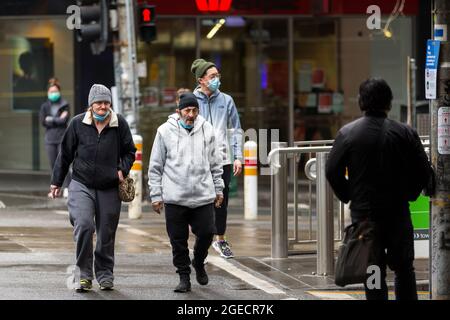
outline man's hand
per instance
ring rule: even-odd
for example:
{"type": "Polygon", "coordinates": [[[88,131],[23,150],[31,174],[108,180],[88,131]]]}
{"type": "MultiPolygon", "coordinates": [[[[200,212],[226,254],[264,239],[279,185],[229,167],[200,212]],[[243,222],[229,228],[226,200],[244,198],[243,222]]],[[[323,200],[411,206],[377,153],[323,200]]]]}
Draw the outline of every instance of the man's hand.
{"type": "Polygon", "coordinates": [[[54,199],[59,196],[60,196],[61,187],[59,187],[55,185],[51,185],[50,188],[50,193],[47,195],[51,198],[54,199]]]}
{"type": "Polygon", "coordinates": [[[51,125],[53,122],[53,117],[51,116],[46,116],[45,119],[45,123],[49,125],[51,125]]]}
{"type": "Polygon", "coordinates": [[[223,202],[224,198],[222,194],[218,194],[217,196],[216,194],[216,198],[214,203],[216,208],[220,208],[223,202]]]}
{"type": "Polygon", "coordinates": [[[118,170],[119,183],[120,181],[121,183],[124,179],[123,174],[121,170],[118,170]]]}
{"type": "Polygon", "coordinates": [[[234,166],[233,170],[234,176],[237,176],[241,174],[242,170],[242,164],[240,160],[236,159],[234,162],[234,166]]]}
{"type": "Polygon", "coordinates": [[[68,115],[68,111],[65,111],[61,113],[60,118],[61,119],[63,119],[67,117],[68,115]]]}
{"type": "Polygon", "coordinates": [[[156,201],[158,202],[153,202],[152,205],[153,209],[156,213],[160,214],[162,209],[163,209],[163,201],[156,201]]]}

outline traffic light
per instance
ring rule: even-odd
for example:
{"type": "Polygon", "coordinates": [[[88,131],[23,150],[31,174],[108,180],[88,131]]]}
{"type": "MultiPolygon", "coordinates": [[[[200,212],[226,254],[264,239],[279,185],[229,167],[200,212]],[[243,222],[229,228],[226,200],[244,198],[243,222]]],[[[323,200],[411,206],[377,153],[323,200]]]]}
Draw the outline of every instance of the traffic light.
{"type": "Polygon", "coordinates": [[[156,19],[155,10],[155,5],[141,4],[138,7],[138,23],[140,39],[145,42],[149,43],[156,39],[156,32],[155,17],[156,19]]]}
{"type": "Polygon", "coordinates": [[[108,39],[108,30],[109,26],[108,21],[108,0],[100,0],[98,1],[79,1],[80,11],[80,16],[81,24],[76,33],[78,42],[87,41],[91,43],[91,49],[94,54],[98,55],[105,50],[108,39]],[[88,3],[91,5],[81,5],[88,3]]]}

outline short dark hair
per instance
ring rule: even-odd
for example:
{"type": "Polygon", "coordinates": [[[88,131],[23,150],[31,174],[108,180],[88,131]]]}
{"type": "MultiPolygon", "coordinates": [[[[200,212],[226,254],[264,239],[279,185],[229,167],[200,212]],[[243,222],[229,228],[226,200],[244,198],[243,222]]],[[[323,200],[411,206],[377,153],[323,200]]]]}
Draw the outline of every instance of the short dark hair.
{"type": "Polygon", "coordinates": [[[61,91],[61,86],[60,88],[59,80],[55,77],[53,77],[48,80],[48,84],[47,89],[49,89],[54,86],[58,88],[59,91],[61,91]]]}
{"type": "Polygon", "coordinates": [[[360,85],[359,92],[359,106],[362,111],[386,111],[390,110],[393,98],[393,94],[391,89],[385,80],[378,78],[370,78],[365,81],[360,85]]]}

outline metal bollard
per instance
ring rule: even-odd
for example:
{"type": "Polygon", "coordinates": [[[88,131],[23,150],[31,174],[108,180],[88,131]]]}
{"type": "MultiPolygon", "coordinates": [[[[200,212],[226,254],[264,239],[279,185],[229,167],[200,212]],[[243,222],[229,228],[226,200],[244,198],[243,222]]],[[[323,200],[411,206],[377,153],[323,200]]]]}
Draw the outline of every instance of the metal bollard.
{"type": "Polygon", "coordinates": [[[130,177],[134,179],[135,185],[135,197],[133,201],[129,203],[128,210],[128,215],[130,219],[137,219],[141,218],[142,214],[142,148],[143,140],[142,136],[138,135],[133,135],[133,140],[135,145],[137,149],[136,154],[136,158],[131,170],[130,171],[130,177]]]}
{"type": "Polygon", "coordinates": [[[318,226],[317,243],[317,275],[327,275],[334,274],[334,228],[333,205],[333,194],[325,175],[325,167],[328,154],[326,153],[317,153],[317,173],[316,171],[317,178],[317,193],[316,197],[317,205],[317,222],[318,226]]]}
{"type": "MultiPolygon", "coordinates": [[[[271,254],[272,258],[288,258],[288,224],[287,201],[287,158],[285,154],[278,154],[275,158],[275,163],[271,162],[271,168],[272,172],[271,179],[271,197],[272,201],[271,205],[272,223],[272,238],[271,254]],[[275,168],[274,165],[279,165],[279,168],[275,168]]],[[[271,146],[272,150],[277,148],[286,147],[288,143],[278,142],[273,142],[271,146]]]]}
{"type": "Polygon", "coordinates": [[[245,220],[256,220],[258,212],[258,180],[257,173],[258,175],[257,160],[257,143],[253,141],[247,141],[244,145],[244,209],[245,207],[244,214],[245,220]]]}

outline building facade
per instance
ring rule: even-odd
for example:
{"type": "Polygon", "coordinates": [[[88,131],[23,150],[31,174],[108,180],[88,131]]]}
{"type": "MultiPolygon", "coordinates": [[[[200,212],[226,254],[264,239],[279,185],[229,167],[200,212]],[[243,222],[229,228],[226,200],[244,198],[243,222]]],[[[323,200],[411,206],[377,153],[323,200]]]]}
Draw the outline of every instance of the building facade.
{"type": "MultiPolygon", "coordinates": [[[[357,98],[359,84],[371,75],[385,78],[393,89],[395,95],[391,117],[401,121],[401,106],[407,104],[407,56],[416,58],[419,68],[417,72],[417,99],[423,99],[422,80],[425,44],[430,32],[430,11],[428,1],[408,0],[365,0],[357,1],[335,0],[234,0],[226,12],[201,11],[196,0],[156,0],[144,2],[156,5],[157,39],[150,43],[137,41],[137,59],[141,98],[139,131],[144,138],[144,163],[147,163],[156,129],[175,108],[176,89],[183,87],[193,90],[197,84],[190,69],[192,61],[200,57],[214,62],[219,68],[222,76],[221,89],[233,97],[240,113],[243,129],[280,129],[280,141],[332,139],[340,126],[360,116],[357,98]],[[377,5],[381,11],[381,29],[370,30],[367,24],[371,14],[366,13],[370,5],[377,5]],[[208,36],[216,25],[221,25],[213,36],[208,36]]],[[[66,27],[66,8],[75,1],[4,0],[0,4],[0,162],[0,170],[48,170],[48,162],[44,151],[43,138],[44,131],[38,122],[37,111],[46,96],[45,90],[48,77],[55,76],[60,79],[63,96],[70,102],[72,115],[84,111],[90,86],[97,82],[114,86],[114,69],[112,43],[101,56],[93,56],[86,44],[76,42],[73,31],[66,27]],[[22,92],[17,86],[18,79],[31,77],[37,85],[22,92]],[[28,51],[34,54],[29,76],[20,61],[28,51]]]]}

